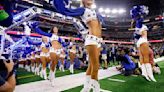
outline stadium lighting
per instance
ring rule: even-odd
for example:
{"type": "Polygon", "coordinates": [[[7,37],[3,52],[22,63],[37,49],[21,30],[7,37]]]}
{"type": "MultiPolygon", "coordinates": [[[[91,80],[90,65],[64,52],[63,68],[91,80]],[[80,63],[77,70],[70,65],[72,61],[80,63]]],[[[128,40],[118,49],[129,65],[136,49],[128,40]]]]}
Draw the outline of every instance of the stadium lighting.
{"type": "Polygon", "coordinates": [[[113,9],[111,12],[114,14],[118,13],[118,10],[117,9],[113,9]]]}
{"type": "Polygon", "coordinates": [[[108,8],[106,10],[105,8],[105,13],[108,14],[112,11],[108,8]]]}
{"type": "Polygon", "coordinates": [[[127,11],[123,9],[119,9],[118,12],[120,14],[125,13],[127,11]]]}
{"type": "Polygon", "coordinates": [[[82,0],[77,0],[79,2],[82,0]]]}
{"type": "Polygon", "coordinates": [[[101,13],[105,11],[104,10],[103,8],[99,8],[99,10],[97,10],[101,13]]]}

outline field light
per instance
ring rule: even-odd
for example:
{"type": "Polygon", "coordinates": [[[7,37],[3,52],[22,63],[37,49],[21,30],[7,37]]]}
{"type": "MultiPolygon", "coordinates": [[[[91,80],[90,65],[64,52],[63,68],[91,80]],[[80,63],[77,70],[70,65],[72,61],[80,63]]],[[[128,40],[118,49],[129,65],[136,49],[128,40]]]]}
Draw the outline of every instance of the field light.
{"type": "Polygon", "coordinates": [[[118,13],[118,10],[117,9],[113,9],[111,12],[114,14],[118,13]]]}
{"type": "Polygon", "coordinates": [[[108,14],[112,11],[108,8],[106,10],[105,8],[105,13],[108,14]]]}
{"type": "Polygon", "coordinates": [[[104,10],[103,8],[99,8],[99,10],[97,10],[101,13],[105,11],[104,10]]]}
{"type": "Polygon", "coordinates": [[[119,9],[118,12],[120,14],[127,12],[123,9],[119,9]]]}

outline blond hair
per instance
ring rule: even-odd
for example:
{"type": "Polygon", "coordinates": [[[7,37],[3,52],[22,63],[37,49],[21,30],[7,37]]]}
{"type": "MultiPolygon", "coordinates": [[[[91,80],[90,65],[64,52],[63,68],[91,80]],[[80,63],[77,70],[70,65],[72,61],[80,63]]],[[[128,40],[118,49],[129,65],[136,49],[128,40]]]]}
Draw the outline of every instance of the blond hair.
{"type": "MultiPolygon", "coordinates": [[[[80,3],[80,7],[85,7],[84,2],[84,0],[81,0],[80,3]]],[[[95,0],[92,1],[95,2],[95,0]]]]}

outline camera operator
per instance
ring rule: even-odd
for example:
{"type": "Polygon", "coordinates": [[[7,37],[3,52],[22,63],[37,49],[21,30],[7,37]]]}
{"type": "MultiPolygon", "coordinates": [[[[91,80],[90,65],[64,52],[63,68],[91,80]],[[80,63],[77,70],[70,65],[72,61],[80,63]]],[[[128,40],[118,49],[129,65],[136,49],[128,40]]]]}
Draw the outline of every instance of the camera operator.
{"type": "Polygon", "coordinates": [[[13,68],[14,68],[14,64],[12,60],[7,60],[2,56],[0,54],[0,92],[13,92],[15,88],[16,83],[15,76],[13,68]]]}

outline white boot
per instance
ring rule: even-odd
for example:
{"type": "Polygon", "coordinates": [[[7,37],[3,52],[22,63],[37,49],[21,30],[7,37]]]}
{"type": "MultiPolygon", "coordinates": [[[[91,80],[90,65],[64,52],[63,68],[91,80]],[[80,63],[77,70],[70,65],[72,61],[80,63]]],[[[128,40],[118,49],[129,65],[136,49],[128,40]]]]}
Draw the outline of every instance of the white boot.
{"type": "Polygon", "coordinates": [[[42,79],[43,77],[43,69],[41,69],[40,74],[39,74],[42,79]]]}
{"type": "Polygon", "coordinates": [[[31,67],[33,74],[35,71],[35,70],[34,66],[31,67]]]}
{"type": "Polygon", "coordinates": [[[50,70],[48,78],[51,82],[50,78],[51,79],[52,74],[52,70],[50,70]]]}
{"type": "Polygon", "coordinates": [[[40,71],[39,73],[40,69],[41,68],[37,67],[37,73],[38,77],[39,75],[40,71]]]}
{"type": "Polygon", "coordinates": [[[62,64],[61,66],[61,71],[64,72],[65,72],[64,66],[62,64]]]}
{"type": "Polygon", "coordinates": [[[72,74],[74,74],[74,64],[72,64],[72,74]]]}
{"type": "Polygon", "coordinates": [[[93,92],[100,92],[100,85],[97,80],[91,79],[91,85],[93,88],[93,92]]]}
{"type": "Polygon", "coordinates": [[[30,71],[30,66],[27,65],[26,68],[28,69],[26,69],[29,73],[30,71]]]}
{"type": "Polygon", "coordinates": [[[59,70],[62,71],[62,65],[60,65],[59,70]]]}
{"type": "Polygon", "coordinates": [[[51,64],[49,62],[48,67],[50,70],[51,68],[51,64]]]}
{"type": "Polygon", "coordinates": [[[145,64],[142,64],[141,67],[142,72],[142,76],[143,76],[147,79],[145,80],[151,81],[148,76],[147,73],[147,72],[145,64]]]}
{"type": "Polygon", "coordinates": [[[50,83],[51,81],[51,86],[54,87],[55,85],[55,80],[54,82],[55,78],[55,72],[52,71],[51,74],[50,83]]]}
{"type": "Polygon", "coordinates": [[[29,66],[25,65],[25,68],[28,72],[28,67],[29,66]]]}
{"type": "Polygon", "coordinates": [[[152,67],[150,63],[146,63],[148,64],[145,64],[148,76],[153,82],[157,82],[155,78],[154,77],[152,67]]]}
{"type": "Polygon", "coordinates": [[[35,75],[37,75],[37,67],[35,67],[34,72],[35,75]]]}
{"type": "Polygon", "coordinates": [[[91,76],[88,76],[87,74],[84,84],[83,89],[82,88],[81,92],[90,92],[91,88],[91,76]]]}
{"type": "Polygon", "coordinates": [[[70,66],[70,71],[73,75],[74,71],[74,67],[72,63],[70,66]]]}
{"type": "Polygon", "coordinates": [[[45,68],[44,70],[42,70],[43,77],[46,81],[47,78],[47,75],[46,70],[45,68]]]}

